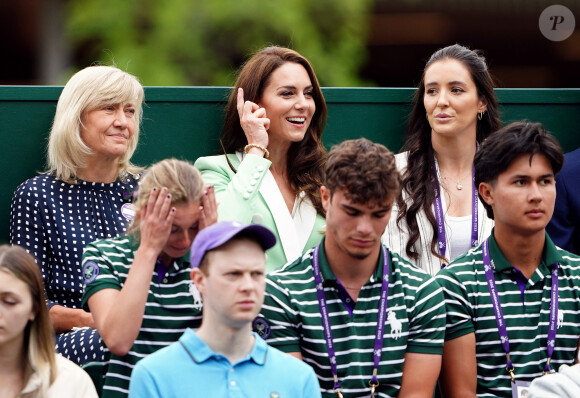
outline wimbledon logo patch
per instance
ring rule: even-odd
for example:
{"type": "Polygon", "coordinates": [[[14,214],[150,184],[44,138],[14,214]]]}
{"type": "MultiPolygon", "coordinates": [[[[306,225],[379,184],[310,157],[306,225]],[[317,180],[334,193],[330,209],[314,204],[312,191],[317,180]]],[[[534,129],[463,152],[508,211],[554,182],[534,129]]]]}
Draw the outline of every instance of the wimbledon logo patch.
{"type": "Polygon", "coordinates": [[[87,285],[94,281],[97,277],[99,273],[99,268],[97,264],[93,261],[87,261],[83,266],[83,276],[85,284],[87,285]]]}

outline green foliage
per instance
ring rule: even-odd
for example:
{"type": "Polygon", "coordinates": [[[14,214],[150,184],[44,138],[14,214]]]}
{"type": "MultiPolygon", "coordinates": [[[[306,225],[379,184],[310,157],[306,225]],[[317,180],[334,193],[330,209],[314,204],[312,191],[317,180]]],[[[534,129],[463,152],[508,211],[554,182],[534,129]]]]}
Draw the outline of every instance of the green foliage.
{"type": "Polygon", "coordinates": [[[67,32],[81,61],[78,69],[95,62],[116,65],[139,77],[144,85],[209,85],[226,86],[234,84],[236,70],[250,54],[265,46],[274,44],[293,48],[308,58],[312,63],[323,86],[358,86],[366,84],[358,77],[358,69],[365,59],[365,46],[371,0],[69,0],[68,5],[67,32]]]}

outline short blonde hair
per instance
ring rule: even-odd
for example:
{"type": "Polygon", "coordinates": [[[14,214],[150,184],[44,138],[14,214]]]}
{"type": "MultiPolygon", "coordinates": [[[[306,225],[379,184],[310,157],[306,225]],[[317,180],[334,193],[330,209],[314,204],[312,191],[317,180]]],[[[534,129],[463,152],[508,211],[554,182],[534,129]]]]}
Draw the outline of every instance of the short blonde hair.
{"type": "Polygon", "coordinates": [[[30,293],[36,317],[28,323],[24,332],[24,351],[27,375],[35,372],[39,374],[41,384],[40,388],[44,395],[57,376],[58,372],[56,361],[54,345],[54,335],[45,301],[44,290],[41,273],[33,257],[19,246],[0,245],[0,272],[5,272],[26,284],[30,293]]]}
{"type": "Polygon", "coordinates": [[[52,128],[49,137],[47,159],[48,171],[54,174],[56,178],[69,183],[75,183],[78,168],[86,167],[86,157],[93,152],[83,141],[81,137],[82,118],[85,113],[106,105],[132,103],[135,108],[135,117],[136,123],[134,133],[126,153],[119,161],[119,176],[124,178],[128,174],[137,175],[142,169],[133,165],[130,160],[137,146],[142,115],[142,105],[144,98],[144,90],[136,77],[112,66],[90,66],[76,73],[66,84],[59,98],[52,128]]]}
{"type": "MultiPolygon", "coordinates": [[[[200,204],[205,188],[201,173],[190,163],[185,161],[172,158],[166,159],[154,164],[148,168],[140,179],[135,204],[137,215],[148,202],[151,191],[155,186],[159,189],[167,187],[172,197],[172,205],[191,202],[200,204]]],[[[139,240],[139,217],[135,217],[128,228],[128,233],[139,240]]]]}

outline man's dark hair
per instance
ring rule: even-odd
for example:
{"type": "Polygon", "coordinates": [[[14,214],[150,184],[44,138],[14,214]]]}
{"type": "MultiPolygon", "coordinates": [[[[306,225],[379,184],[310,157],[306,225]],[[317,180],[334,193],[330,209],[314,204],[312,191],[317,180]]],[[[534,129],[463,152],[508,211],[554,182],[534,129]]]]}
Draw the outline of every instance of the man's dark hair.
{"type": "MultiPolygon", "coordinates": [[[[554,176],[561,170],[564,160],[563,152],[558,142],[545,128],[541,123],[519,122],[514,122],[491,134],[481,145],[474,158],[475,176],[475,186],[478,187],[483,182],[494,184],[498,176],[510,167],[515,159],[523,155],[529,155],[530,165],[535,154],[545,155],[551,165],[554,176]]],[[[494,219],[492,208],[480,197],[490,219],[494,219]]]]}
{"type": "Polygon", "coordinates": [[[370,141],[364,138],[353,140],[347,140],[338,145],[333,147],[329,154],[325,169],[325,186],[330,190],[331,194],[339,190],[343,190],[346,198],[358,204],[371,204],[380,205],[390,198],[395,198],[399,195],[401,187],[401,178],[396,166],[395,157],[385,146],[370,141]]]}

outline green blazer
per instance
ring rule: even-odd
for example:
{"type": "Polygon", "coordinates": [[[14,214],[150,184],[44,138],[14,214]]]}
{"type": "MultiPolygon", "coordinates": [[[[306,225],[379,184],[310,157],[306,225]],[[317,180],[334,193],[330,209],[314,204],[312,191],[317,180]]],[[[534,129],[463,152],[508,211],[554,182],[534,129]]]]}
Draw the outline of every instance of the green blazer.
{"type": "Polygon", "coordinates": [[[266,272],[271,271],[298,257],[307,250],[313,247],[321,241],[325,230],[325,218],[317,213],[309,199],[296,198],[293,214],[289,213],[281,193],[269,169],[271,162],[265,158],[250,154],[235,153],[226,155],[237,171],[233,171],[228,164],[225,155],[202,157],[195,162],[195,166],[201,173],[206,184],[214,186],[218,205],[218,220],[235,220],[248,224],[260,224],[270,229],[277,237],[277,244],[267,251],[266,272]]]}

